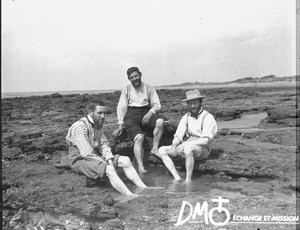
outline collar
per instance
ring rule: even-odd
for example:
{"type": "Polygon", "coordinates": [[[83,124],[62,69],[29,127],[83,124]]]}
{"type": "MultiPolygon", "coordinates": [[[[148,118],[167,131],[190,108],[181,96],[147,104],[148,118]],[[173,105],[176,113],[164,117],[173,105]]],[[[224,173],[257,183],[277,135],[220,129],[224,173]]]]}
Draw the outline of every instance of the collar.
{"type": "Polygon", "coordinates": [[[92,115],[87,115],[87,119],[88,121],[92,126],[93,128],[94,126],[94,122],[92,117],[90,116],[92,115]]]}
{"type": "Polygon", "coordinates": [[[141,84],[137,87],[135,87],[132,83],[130,84],[132,88],[136,90],[143,89],[144,88],[144,84],[142,81],[141,84]]]}
{"type": "Polygon", "coordinates": [[[200,111],[198,112],[197,116],[193,116],[190,112],[190,116],[195,118],[196,119],[197,119],[199,115],[203,112],[203,108],[201,107],[200,111]]]}

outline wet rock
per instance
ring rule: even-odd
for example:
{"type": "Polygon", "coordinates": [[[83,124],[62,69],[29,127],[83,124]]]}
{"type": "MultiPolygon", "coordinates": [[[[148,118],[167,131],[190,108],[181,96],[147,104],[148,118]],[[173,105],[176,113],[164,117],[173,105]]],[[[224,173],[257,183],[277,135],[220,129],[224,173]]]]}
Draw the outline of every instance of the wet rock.
{"type": "Polygon", "coordinates": [[[263,193],[263,191],[259,189],[247,188],[248,189],[243,189],[241,192],[241,194],[249,196],[256,196],[262,193],[263,193]]]}
{"type": "Polygon", "coordinates": [[[166,209],[170,206],[169,205],[168,202],[163,202],[160,204],[161,208],[166,209]]]}
{"type": "Polygon", "coordinates": [[[279,106],[281,107],[274,108],[270,110],[267,111],[267,116],[268,114],[267,121],[269,123],[275,123],[282,124],[288,126],[295,126],[296,123],[294,122],[296,117],[299,117],[299,109],[297,110],[296,111],[295,107],[287,106],[279,106]]]}
{"type": "Polygon", "coordinates": [[[229,129],[227,128],[223,128],[219,130],[218,129],[218,134],[221,135],[230,135],[231,133],[229,129]]]}
{"type": "Polygon", "coordinates": [[[48,222],[45,228],[48,230],[66,230],[65,226],[62,224],[58,223],[54,223],[50,222],[49,224],[48,222]]]}
{"type": "Polygon", "coordinates": [[[238,118],[240,118],[242,113],[244,111],[238,108],[212,108],[208,111],[212,114],[213,114],[216,119],[220,119],[224,121],[227,121],[232,120],[238,118]]]}
{"type": "Polygon", "coordinates": [[[223,182],[215,182],[210,186],[213,188],[215,188],[228,191],[240,191],[244,188],[242,184],[233,182],[227,182],[229,183],[223,182]]]}
{"type": "Polygon", "coordinates": [[[20,148],[16,147],[8,148],[9,147],[6,147],[2,148],[2,159],[7,160],[11,160],[9,161],[19,159],[21,157],[22,151],[20,148]]]}
{"type": "Polygon", "coordinates": [[[70,184],[63,183],[59,185],[61,186],[59,187],[61,187],[67,191],[69,191],[69,192],[74,190],[74,187],[70,184]]]}
{"type": "Polygon", "coordinates": [[[13,187],[17,188],[21,186],[20,185],[19,183],[15,181],[11,181],[4,179],[3,178],[2,185],[2,191],[4,191],[8,189],[13,187]]]}
{"type": "Polygon", "coordinates": [[[104,198],[103,204],[104,204],[111,207],[112,206],[117,202],[112,198],[110,194],[104,198]]]}
{"type": "Polygon", "coordinates": [[[102,206],[99,211],[98,209],[96,213],[95,211],[93,214],[93,216],[97,218],[101,221],[109,219],[113,219],[117,217],[118,216],[118,212],[117,212],[116,208],[112,207],[102,206]]]}
{"type": "Polygon", "coordinates": [[[10,214],[9,210],[3,210],[2,213],[2,218],[4,219],[8,218],[9,214],[10,214]]]}
{"type": "Polygon", "coordinates": [[[45,160],[45,159],[44,155],[40,152],[36,153],[30,155],[26,157],[25,161],[28,162],[36,162],[40,161],[45,160]]]}
{"type": "Polygon", "coordinates": [[[218,172],[218,173],[214,175],[217,177],[221,178],[222,180],[222,181],[226,182],[227,181],[231,181],[234,179],[232,177],[228,175],[224,172],[220,171],[222,172],[218,172]]]}
{"type": "Polygon", "coordinates": [[[107,188],[111,186],[109,182],[104,179],[105,180],[99,179],[93,179],[86,177],[85,180],[85,186],[89,188],[97,187],[98,188],[103,189],[107,188]]]}
{"type": "Polygon", "coordinates": [[[150,164],[155,165],[162,163],[161,159],[158,159],[160,158],[153,156],[155,155],[150,155],[147,159],[147,160],[150,164]]]}
{"type": "Polygon", "coordinates": [[[228,175],[220,177],[222,178],[222,181],[226,182],[227,181],[231,181],[234,179],[230,176],[226,176],[228,175]]]}
{"type": "Polygon", "coordinates": [[[267,193],[271,192],[271,188],[270,184],[266,183],[261,183],[250,181],[240,181],[238,182],[216,182],[211,185],[212,188],[215,188],[228,191],[239,191],[241,194],[249,196],[254,196],[258,195],[262,193],[267,193]]]}
{"type": "Polygon", "coordinates": [[[295,127],[297,124],[297,120],[294,118],[287,118],[278,120],[277,119],[277,123],[280,125],[291,127],[295,127]]]}
{"type": "Polygon", "coordinates": [[[252,161],[251,157],[246,157],[242,160],[237,156],[231,154],[229,158],[225,161],[222,159],[208,159],[203,163],[200,162],[199,165],[195,164],[196,167],[199,172],[208,173],[208,172],[213,173],[223,172],[224,174],[240,177],[240,176],[247,177],[275,177],[279,175],[280,171],[274,172],[268,168],[273,168],[272,162],[268,162],[264,159],[257,159],[257,163],[252,161]]]}
{"type": "Polygon", "coordinates": [[[119,230],[125,229],[125,227],[122,220],[118,218],[114,219],[111,219],[106,221],[105,223],[110,227],[114,229],[121,229],[119,230]]]}
{"type": "Polygon", "coordinates": [[[298,191],[299,193],[300,189],[300,185],[296,183],[296,179],[294,180],[285,182],[283,185],[283,188],[288,189],[292,189],[290,190],[298,191]]]}
{"type": "Polygon", "coordinates": [[[236,130],[231,130],[227,128],[222,128],[222,129],[218,131],[218,135],[243,135],[243,132],[236,130]]]}
{"type": "MultiPolygon", "coordinates": [[[[226,165],[223,161],[215,160],[207,160],[205,163],[205,168],[204,166],[203,170],[208,171],[215,172],[217,173],[221,171],[222,172],[233,175],[242,175],[245,170],[245,167],[243,166],[238,166],[227,163],[226,165]]],[[[199,168],[198,168],[199,170],[201,169],[199,168]]]]}
{"type": "Polygon", "coordinates": [[[10,227],[14,229],[22,229],[22,228],[29,219],[29,216],[27,212],[22,209],[20,209],[11,219],[9,223],[10,227]]]}
{"type": "Polygon", "coordinates": [[[59,98],[64,97],[60,94],[58,93],[57,93],[50,94],[50,97],[53,98],[59,98]]]}
{"type": "Polygon", "coordinates": [[[244,133],[242,134],[243,138],[251,139],[255,138],[259,138],[257,137],[263,132],[251,132],[249,133],[244,133]]]}
{"type": "Polygon", "coordinates": [[[280,134],[269,134],[263,133],[261,134],[257,137],[258,142],[259,141],[264,142],[270,142],[276,144],[281,144],[282,142],[282,136],[281,138],[280,134]]]}
{"type": "Polygon", "coordinates": [[[23,210],[21,208],[11,219],[11,221],[22,221],[23,214],[23,210]]]}
{"type": "Polygon", "coordinates": [[[246,182],[250,180],[244,177],[240,177],[238,180],[238,181],[242,182],[246,182]]]}

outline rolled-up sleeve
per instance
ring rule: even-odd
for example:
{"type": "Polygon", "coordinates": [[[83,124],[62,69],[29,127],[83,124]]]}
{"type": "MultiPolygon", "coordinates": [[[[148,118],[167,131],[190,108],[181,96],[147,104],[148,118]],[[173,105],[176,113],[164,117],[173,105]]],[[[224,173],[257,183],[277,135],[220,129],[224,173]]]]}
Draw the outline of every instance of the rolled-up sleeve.
{"type": "Polygon", "coordinates": [[[188,115],[186,115],[188,114],[184,115],[181,119],[179,123],[175,134],[174,133],[174,137],[178,137],[180,140],[182,142],[185,135],[186,135],[187,129],[187,123],[188,115]]]}
{"type": "Polygon", "coordinates": [[[211,114],[208,114],[204,119],[203,124],[202,137],[208,137],[210,140],[216,135],[217,131],[217,124],[214,118],[211,114]]]}
{"type": "Polygon", "coordinates": [[[107,161],[109,159],[114,158],[113,154],[112,153],[110,146],[109,148],[109,143],[106,137],[103,132],[102,130],[101,132],[101,136],[100,141],[101,147],[100,145],[102,155],[105,159],[107,161]]]}
{"type": "Polygon", "coordinates": [[[154,114],[156,114],[159,109],[160,111],[161,106],[160,101],[158,95],[156,91],[153,87],[150,87],[150,101],[151,107],[150,111],[154,114]]]}
{"type": "Polygon", "coordinates": [[[124,89],[121,94],[120,97],[117,108],[117,112],[118,124],[122,124],[123,126],[124,122],[124,118],[127,112],[128,104],[128,98],[126,89],[124,89]]]}

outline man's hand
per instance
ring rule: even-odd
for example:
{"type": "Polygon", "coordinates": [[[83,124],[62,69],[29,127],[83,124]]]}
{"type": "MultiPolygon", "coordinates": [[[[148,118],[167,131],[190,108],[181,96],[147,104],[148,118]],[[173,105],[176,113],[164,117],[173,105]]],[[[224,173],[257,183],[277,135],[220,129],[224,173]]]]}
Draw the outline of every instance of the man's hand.
{"type": "Polygon", "coordinates": [[[114,138],[115,138],[121,135],[123,130],[123,125],[118,125],[118,127],[112,134],[114,138]]]}
{"type": "Polygon", "coordinates": [[[148,123],[150,119],[153,114],[151,111],[148,111],[148,113],[144,115],[143,119],[142,120],[142,124],[144,125],[148,123]]]}
{"type": "Polygon", "coordinates": [[[173,156],[174,156],[177,151],[177,145],[176,144],[172,144],[171,147],[170,151],[173,156]]]}
{"type": "Polygon", "coordinates": [[[181,141],[180,140],[178,137],[174,137],[173,142],[172,140],[171,150],[170,150],[172,155],[175,155],[176,151],[177,153],[178,147],[181,141]]]}

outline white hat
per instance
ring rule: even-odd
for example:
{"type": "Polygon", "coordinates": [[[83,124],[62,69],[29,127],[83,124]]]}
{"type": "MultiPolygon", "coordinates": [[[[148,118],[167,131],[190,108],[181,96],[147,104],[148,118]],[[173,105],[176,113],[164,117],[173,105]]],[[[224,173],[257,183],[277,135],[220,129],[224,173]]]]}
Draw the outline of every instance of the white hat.
{"type": "Polygon", "coordinates": [[[186,99],[181,100],[184,102],[196,99],[204,98],[206,97],[205,95],[201,95],[200,91],[196,89],[195,90],[191,90],[186,92],[186,99]]]}

